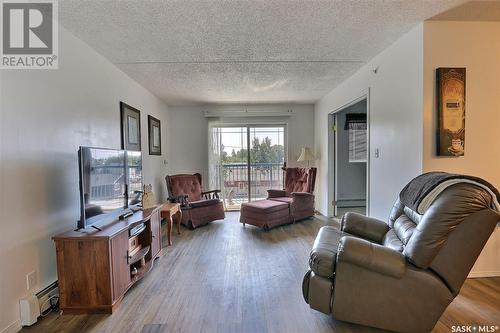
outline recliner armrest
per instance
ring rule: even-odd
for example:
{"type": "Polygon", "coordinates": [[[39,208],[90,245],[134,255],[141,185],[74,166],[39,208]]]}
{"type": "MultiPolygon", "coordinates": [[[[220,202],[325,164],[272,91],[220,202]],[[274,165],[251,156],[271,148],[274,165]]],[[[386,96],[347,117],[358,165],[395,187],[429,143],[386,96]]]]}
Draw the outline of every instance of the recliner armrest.
{"type": "Polygon", "coordinates": [[[388,225],[384,222],[377,219],[365,216],[364,215],[352,212],[347,212],[342,218],[341,225],[341,230],[345,232],[380,244],[388,230],[390,229],[388,225]]]}
{"type": "Polygon", "coordinates": [[[293,197],[313,197],[314,199],[314,194],[307,192],[292,192],[291,195],[293,197]]]}
{"type": "Polygon", "coordinates": [[[337,253],[337,249],[339,245],[339,240],[341,236],[341,232],[336,228],[332,226],[324,226],[321,227],[315,240],[310,254],[309,265],[312,271],[318,275],[327,278],[333,278],[334,273],[337,253]]]}
{"type": "Polygon", "coordinates": [[[271,189],[266,191],[268,192],[268,198],[286,197],[287,195],[285,190],[281,190],[271,189]]]}
{"type": "Polygon", "coordinates": [[[189,206],[192,208],[197,208],[209,206],[216,205],[220,203],[220,200],[215,198],[216,199],[203,199],[196,201],[189,202],[189,206]]]}
{"type": "Polygon", "coordinates": [[[337,264],[341,266],[341,263],[350,263],[363,268],[377,272],[381,274],[399,279],[403,277],[406,271],[406,260],[403,254],[395,250],[358,238],[351,236],[344,236],[340,239],[337,257],[337,264]]]}

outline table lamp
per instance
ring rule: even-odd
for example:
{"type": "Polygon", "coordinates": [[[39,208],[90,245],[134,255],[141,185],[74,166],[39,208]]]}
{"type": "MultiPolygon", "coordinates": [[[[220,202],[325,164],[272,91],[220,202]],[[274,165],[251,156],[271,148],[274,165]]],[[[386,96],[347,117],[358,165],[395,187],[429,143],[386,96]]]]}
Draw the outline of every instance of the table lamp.
{"type": "Polygon", "coordinates": [[[307,162],[309,167],[311,161],[315,160],[315,158],[310,148],[308,147],[304,147],[301,149],[301,153],[297,161],[298,162],[308,161],[307,162]]]}

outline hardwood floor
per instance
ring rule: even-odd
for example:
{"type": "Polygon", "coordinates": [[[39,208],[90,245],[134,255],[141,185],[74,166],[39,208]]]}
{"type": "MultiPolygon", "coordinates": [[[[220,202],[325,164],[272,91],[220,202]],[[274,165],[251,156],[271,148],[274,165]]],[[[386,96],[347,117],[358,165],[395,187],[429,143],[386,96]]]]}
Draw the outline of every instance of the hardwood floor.
{"type": "MultiPolygon", "coordinates": [[[[307,269],[308,255],[318,229],[325,224],[325,220],[316,218],[264,232],[252,226],[243,227],[238,221],[239,213],[228,213],[226,220],[213,223],[193,231],[182,229],[182,235],[173,234],[173,246],[167,247],[165,256],[156,261],[152,272],[128,292],[114,315],[48,316],[32,327],[24,328],[22,332],[137,332],[146,333],[169,332],[376,332],[383,331],[334,320],[330,317],[310,309],[302,298],[301,289],[302,278],[307,269]]],[[[450,332],[451,325],[500,325],[500,278],[469,279],[462,289],[461,293],[447,310],[435,328],[435,332],[450,332]]]]}

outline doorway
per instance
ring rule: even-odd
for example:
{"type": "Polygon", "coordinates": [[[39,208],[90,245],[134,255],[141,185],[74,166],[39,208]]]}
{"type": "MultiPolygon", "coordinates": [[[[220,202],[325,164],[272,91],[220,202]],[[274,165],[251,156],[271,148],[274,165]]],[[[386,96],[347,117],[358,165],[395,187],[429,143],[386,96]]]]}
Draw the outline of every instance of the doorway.
{"type": "Polygon", "coordinates": [[[267,198],[267,189],[283,189],[283,174],[282,167],[285,161],[285,137],[286,125],[232,125],[230,126],[219,126],[211,128],[211,141],[209,149],[209,175],[212,188],[221,189],[221,197],[227,210],[239,210],[243,203],[267,198]]]}
{"type": "Polygon", "coordinates": [[[339,217],[350,211],[366,215],[368,214],[369,152],[368,96],[364,96],[329,115],[329,175],[329,196],[331,204],[329,211],[330,216],[339,217]]]}

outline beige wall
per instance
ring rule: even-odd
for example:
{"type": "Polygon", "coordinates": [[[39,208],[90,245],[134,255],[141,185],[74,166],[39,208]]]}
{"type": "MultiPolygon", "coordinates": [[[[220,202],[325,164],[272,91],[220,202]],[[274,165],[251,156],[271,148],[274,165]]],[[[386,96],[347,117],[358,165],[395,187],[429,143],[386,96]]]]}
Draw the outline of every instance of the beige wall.
{"type": "MultiPolygon", "coordinates": [[[[476,175],[485,178],[500,189],[500,148],[498,137],[500,126],[500,22],[445,22],[427,21],[405,35],[315,104],[315,149],[318,156],[319,175],[317,193],[317,209],[327,215],[329,202],[328,192],[329,167],[328,154],[328,114],[370,91],[370,210],[369,215],[383,219],[387,218],[391,204],[407,181],[421,172],[439,170],[476,175]],[[435,157],[436,112],[435,107],[435,67],[467,67],[466,136],[466,150],[464,158],[435,157]],[[374,158],[374,148],[380,148],[380,158],[374,158]],[[377,75],[372,71],[378,66],[377,75]]],[[[500,275],[500,228],[497,228],[482,253],[472,271],[471,276],[485,276],[500,275]]]]}
{"type": "MultiPolygon", "coordinates": [[[[198,172],[202,174],[204,180],[208,178],[208,130],[209,122],[231,124],[248,124],[273,123],[286,124],[288,133],[287,151],[289,166],[305,166],[306,164],[297,162],[301,147],[305,145],[312,148],[314,144],[314,105],[256,105],[248,106],[232,105],[212,106],[173,107],[169,108],[170,121],[168,126],[169,138],[169,170],[173,173],[198,172]],[[254,112],[280,111],[285,108],[293,110],[293,115],[288,117],[268,117],[228,118],[222,119],[205,117],[205,111],[215,112],[230,109],[238,110],[244,108],[250,109],[248,111],[257,110],[254,112]]],[[[204,181],[206,186],[208,182],[204,181]]]]}
{"type": "MultiPolygon", "coordinates": [[[[423,167],[424,171],[447,171],[475,175],[486,179],[500,189],[500,142],[499,138],[500,128],[500,22],[441,22],[429,21],[424,23],[424,90],[423,167]],[[435,156],[436,111],[435,104],[435,69],[439,67],[466,67],[466,123],[465,156],[456,158],[435,156]]],[[[497,228],[473,269],[473,275],[500,275],[500,228],[497,228]]]]}
{"type": "Polygon", "coordinates": [[[370,139],[369,156],[369,168],[370,172],[369,191],[370,202],[369,215],[386,220],[394,202],[403,186],[414,177],[422,172],[422,88],[423,44],[423,25],[420,24],[370,61],[352,76],[316,103],[315,108],[315,151],[319,158],[317,162],[318,170],[318,177],[316,193],[316,208],[324,215],[328,215],[328,207],[333,199],[328,194],[329,174],[329,166],[334,162],[328,161],[328,114],[335,111],[365,94],[369,91],[369,135],[370,139]],[[374,153],[375,149],[379,149],[380,157],[375,159],[374,153]],[[372,70],[378,68],[377,74],[372,70]]]}
{"type": "Polygon", "coordinates": [[[152,184],[159,200],[165,199],[167,193],[162,179],[167,172],[163,162],[167,155],[167,138],[168,110],[166,105],[77,38],[60,27],[59,32],[60,61],[58,70],[0,70],[0,213],[1,242],[0,246],[0,332],[15,331],[19,326],[19,299],[27,295],[26,274],[35,270],[39,281],[33,291],[37,292],[57,279],[56,271],[55,248],[51,238],[55,234],[75,228],[79,215],[79,198],[77,149],[81,145],[120,149],[120,121],[119,102],[123,101],[141,110],[144,181],[152,184]],[[147,120],[148,113],[160,119],[162,123],[163,156],[152,156],[148,155],[147,120]]]}
{"type": "Polygon", "coordinates": [[[203,116],[203,107],[169,107],[170,120],[168,124],[168,134],[169,138],[168,142],[169,148],[169,170],[171,174],[184,173],[201,173],[204,183],[208,175],[208,145],[207,141],[208,137],[208,119],[203,116]]]}

